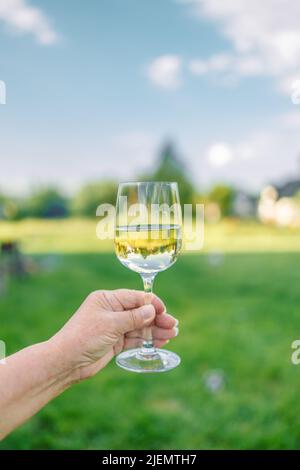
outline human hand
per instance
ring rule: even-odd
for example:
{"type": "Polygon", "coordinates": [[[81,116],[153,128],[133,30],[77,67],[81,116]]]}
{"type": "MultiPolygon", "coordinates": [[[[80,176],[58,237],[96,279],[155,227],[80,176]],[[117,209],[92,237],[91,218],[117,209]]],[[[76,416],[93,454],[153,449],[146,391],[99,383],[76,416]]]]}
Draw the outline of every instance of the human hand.
{"type": "Polygon", "coordinates": [[[177,322],[173,317],[165,312],[165,307],[162,301],[154,294],[146,294],[141,291],[121,289],[113,291],[96,291],[90,294],[76,312],[64,326],[50,341],[61,350],[63,356],[78,373],[78,381],[94,375],[106,365],[113,357],[124,349],[134,348],[140,346],[143,340],[142,335],[143,328],[152,325],[152,334],[155,347],[161,347],[178,334],[177,322]],[[146,295],[151,297],[146,301],[146,295]]]}

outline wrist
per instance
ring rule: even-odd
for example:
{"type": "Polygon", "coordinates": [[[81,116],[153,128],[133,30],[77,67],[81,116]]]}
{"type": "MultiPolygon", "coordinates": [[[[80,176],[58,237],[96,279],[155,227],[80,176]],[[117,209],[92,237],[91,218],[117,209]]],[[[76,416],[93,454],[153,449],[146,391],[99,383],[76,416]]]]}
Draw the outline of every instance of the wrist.
{"type": "Polygon", "coordinates": [[[58,337],[54,336],[44,343],[45,347],[47,351],[47,356],[52,356],[52,361],[51,361],[56,380],[61,382],[61,386],[64,388],[67,388],[81,380],[80,379],[80,373],[79,368],[75,362],[72,357],[72,352],[68,351],[67,347],[64,343],[60,341],[58,337]]]}

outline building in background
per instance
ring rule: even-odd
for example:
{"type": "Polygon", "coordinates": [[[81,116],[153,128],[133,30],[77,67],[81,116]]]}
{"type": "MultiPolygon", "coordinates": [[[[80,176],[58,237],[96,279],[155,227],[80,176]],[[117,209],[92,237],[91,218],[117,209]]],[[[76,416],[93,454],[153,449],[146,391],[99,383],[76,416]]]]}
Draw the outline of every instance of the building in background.
{"type": "Polygon", "coordinates": [[[258,205],[258,217],[261,222],[267,224],[271,224],[283,227],[300,227],[300,180],[295,180],[286,183],[281,186],[268,186],[261,191],[261,193],[258,205]]]}

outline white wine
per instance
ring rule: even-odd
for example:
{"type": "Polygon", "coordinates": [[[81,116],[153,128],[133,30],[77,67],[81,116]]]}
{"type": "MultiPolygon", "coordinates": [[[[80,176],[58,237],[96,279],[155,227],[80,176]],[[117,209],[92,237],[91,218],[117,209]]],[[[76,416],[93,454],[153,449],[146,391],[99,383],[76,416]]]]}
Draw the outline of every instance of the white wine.
{"type": "MultiPolygon", "coordinates": [[[[177,182],[145,182],[138,182],[120,183],[118,190],[116,210],[115,248],[117,257],[123,265],[141,275],[145,293],[151,293],[156,274],[170,267],[176,260],[181,249],[182,241],[181,227],[182,219],[178,188],[177,182]],[[141,220],[136,218],[138,213],[146,221],[145,225],[141,220]]],[[[141,334],[143,341],[142,347],[121,351],[116,358],[117,365],[126,370],[139,373],[160,372],[171,370],[180,364],[180,357],[173,352],[155,348],[152,325],[145,327],[141,334]]],[[[145,298],[145,303],[150,299],[145,298]]]]}
{"type": "Polygon", "coordinates": [[[155,274],[166,269],[175,262],[182,246],[181,235],[181,230],[180,226],[174,225],[137,225],[135,226],[120,226],[116,228],[115,241],[116,252],[117,256],[123,265],[136,272],[142,274],[155,274]]]}

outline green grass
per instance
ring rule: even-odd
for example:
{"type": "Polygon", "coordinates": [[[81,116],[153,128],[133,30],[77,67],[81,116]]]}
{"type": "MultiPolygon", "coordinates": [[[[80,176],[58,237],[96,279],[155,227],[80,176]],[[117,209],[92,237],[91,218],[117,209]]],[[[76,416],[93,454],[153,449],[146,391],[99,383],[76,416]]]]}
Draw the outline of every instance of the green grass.
{"type": "MultiPolygon", "coordinates": [[[[108,251],[113,250],[113,243],[108,240],[99,240],[96,235],[97,224],[98,220],[87,219],[39,220],[26,219],[18,222],[0,222],[0,240],[13,239],[20,241],[23,250],[28,253],[90,253],[108,251]]],[[[270,226],[264,226],[252,221],[246,222],[233,219],[223,221],[217,224],[206,224],[204,234],[204,246],[203,251],[207,252],[217,250],[228,252],[291,252],[300,251],[300,228],[289,229],[285,228],[277,228],[270,226]]]]}
{"type": "MultiPolygon", "coordinates": [[[[251,245],[251,253],[229,252],[214,260],[209,253],[183,255],[172,269],[160,274],[156,280],[155,290],[164,300],[170,312],[180,320],[180,335],[168,345],[182,357],[182,364],[175,370],[165,374],[141,375],[130,374],[116,367],[113,362],[94,378],[73,387],[48,405],[38,414],[0,444],[0,449],[186,449],[192,448],[225,449],[300,448],[299,405],[299,383],[300,366],[293,366],[290,361],[292,340],[300,338],[300,255],[296,249],[281,253],[264,252],[256,240],[257,253],[251,245]],[[205,387],[204,377],[207,372],[215,369],[221,370],[225,378],[224,387],[214,394],[205,387]]],[[[73,253],[67,253],[69,247],[59,249],[53,240],[53,249],[41,249],[43,245],[39,237],[37,243],[42,254],[33,257],[42,268],[27,279],[11,281],[5,294],[0,297],[1,326],[0,338],[6,341],[9,354],[28,345],[48,338],[62,325],[90,291],[98,288],[111,289],[120,287],[141,288],[138,276],[122,267],[111,252],[82,253],[76,248],[73,253]],[[50,256],[46,251],[61,251],[50,256]]],[[[243,234],[236,233],[235,246],[243,245],[243,234]]],[[[76,233],[72,246],[79,243],[76,233]]],[[[277,238],[284,238],[286,234],[282,231],[277,238]]],[[[220,251],[220,244],[211,245],[220,251]]],[[[258,236],[263,235],[257,227],[258,236]]],[[[82,246],[84,252],[90,247],[82,246]]],[[[293,233],[286,236],[293,238],[293,233]]]]}

